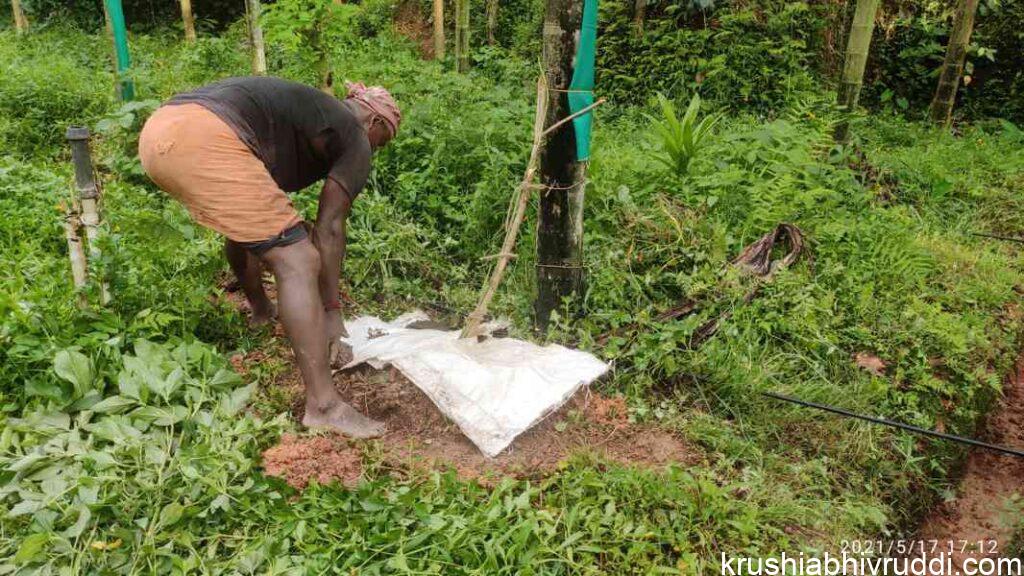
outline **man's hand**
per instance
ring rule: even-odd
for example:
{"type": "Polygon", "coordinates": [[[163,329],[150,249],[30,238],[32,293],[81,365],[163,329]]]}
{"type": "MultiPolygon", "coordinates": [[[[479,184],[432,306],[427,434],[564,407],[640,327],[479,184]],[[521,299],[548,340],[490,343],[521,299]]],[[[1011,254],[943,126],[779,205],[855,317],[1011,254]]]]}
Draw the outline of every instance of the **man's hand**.
{"type": "Polygon", "coordinates": [[[345,343],[340,341],[340,338],[349,336],[345,328],[342,313],[338,310],[329,310],[325,312],[325,328],[328,341],[329,359],[332,367],[340,368],[351,361],[353,357],[351,346],[345,343]]]}

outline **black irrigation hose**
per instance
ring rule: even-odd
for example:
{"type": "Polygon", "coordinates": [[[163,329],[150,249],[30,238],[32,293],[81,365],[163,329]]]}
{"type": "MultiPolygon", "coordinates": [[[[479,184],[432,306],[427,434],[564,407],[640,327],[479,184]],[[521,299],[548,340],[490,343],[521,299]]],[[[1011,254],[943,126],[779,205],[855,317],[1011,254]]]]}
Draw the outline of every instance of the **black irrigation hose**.
{"type": "Polygon", "coordinates": [[[976,232],[971,232],[968,234],[975,236],[988,238],[1012,242],[1024,244],[1024,239],[1020,238],[998,235],[986,233],[976,232]]]}
{"type": "Polygon", "coordinates": [[[1017,450],[972,439],[944,433],[890,420],[856,413],[842,408],[811,402],[772,392],[762,392],[762,395],[775,399],[803,406],[817,409],[853,418],[897,428],[915,433],[987,449],[1006,454],[1024,458],[1024,451],[1017,450]]]}

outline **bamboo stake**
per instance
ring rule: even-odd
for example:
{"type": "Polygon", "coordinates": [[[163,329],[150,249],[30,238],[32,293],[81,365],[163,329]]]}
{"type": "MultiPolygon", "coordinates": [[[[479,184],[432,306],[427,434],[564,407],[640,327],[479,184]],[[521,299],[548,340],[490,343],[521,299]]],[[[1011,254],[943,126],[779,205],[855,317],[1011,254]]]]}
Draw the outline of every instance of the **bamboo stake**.
{"type": "Polygon", "coordinates": [[[192,9],[191,0],[180,0],[180,4],[184,28],[184,33],[186,41],[190,43],[195,42],[196,38],[195,24],[195,20],[192,9]]]}
{"type": "Polygon", "coordinates": [[[77,295],[78,305],[84,308],[88,302],[84,291],[87,281],[87,263],[79,232],[81,224],[76,203],[72,201],[67,207],[65,213],[64,224],[73,282],[77,295]]]}
{"type": "Polygon", "coordinates": [[[509,262],[530,199],[532,186],[538,167],[540,153],[544,140],[544,124],[547,116],[548,96],[547,84],[545,75],[541,74],[537,84],[537,105],[533,133],[533,142],[529,159],[522,180],[517,189],[517,194],[513,195],[514,208],[510,211],[505,223],[505,234],[500,253],[488,281],[485,285],[478,304],[469,316],[460,337],[469,338],[477,336],[481,324],[509,262]]]}
{"type": "Polygon", "coordinates": [[[28,21],[21,4],[20,0],[11,0],[12,11],[16,29],[19,34],[25,33],[28,29],[29,25],[28,21]]]}
{"type": "MultiPolygon", "coordinates": [[[[75,169],[76,186],[79,193],[79,223],[84,229],[88,245],[88,254],[94,263],[101,262],[101,254],[99,246],[99,228],[102,222],[99,206],[100,190],[96,182],[89,146],[89,132],[87,128],[73,126],[68,128],[66,135],[72,150],[72,159],[75,169]]],[[[110,300],[110,293],[106,282],[100,282],[101,304],[107,304],[110,300]]]]}
{"type": "Polygon", "coordinates": [[[545,75],[541,75],[538,81],[537,109],[535,117],[533,143],[529,160],[522,180],[513,196],[514,207],[510,211],[505,222],[506,233],[500,252],[494,256],[485,257],[485,259],[498,258],[488,281],[485,285],[478,304],[469,316],[460,338],[471,338],[479,335],[480,327],[495,293],[503,278],[504,273],[510,260],[516,256],[513,252],[519,231],[524,220],[539,162],[540,157],[546,137],[566,123],[589,112],[606,101],[603,98],[546,128],[543,126],[546,120],[549,93],[545,75]]]}
{"type": "Polygon", "coordinates": [[[442,61],[445,57],[445,39],[444,16],[444,0],[433,0],[433,31],[434,53],[434,58],[442,61]]]}
{"type": "Polygon", "coordinates": [[[259,22],[260,12],[260,0],[246,0],[246,10],[247,14],[250,40],[252,48],[252,65],[253,73],[261,76],[267,74],[267,68],[263,35],[261,26],[259,22]]]}

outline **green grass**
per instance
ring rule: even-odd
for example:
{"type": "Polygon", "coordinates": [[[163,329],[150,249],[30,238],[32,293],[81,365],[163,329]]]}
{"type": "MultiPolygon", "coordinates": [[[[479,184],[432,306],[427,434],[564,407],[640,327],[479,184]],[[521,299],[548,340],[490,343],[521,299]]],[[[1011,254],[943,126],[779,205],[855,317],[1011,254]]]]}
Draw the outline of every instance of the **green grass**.
{"type": "MultiPolygon", "coordinates": [[[[508,481],[490,490],[441,474],[390,475],[368,455],[366,481],[355,490],[315,486],[300,494],[258,473],[256,455],[292,423],[272,415],[285,404],[276,390],[258,389],[274,379],[275,363],[255,373],[257,413],[231,416],[247,390],[223,371],[226,355],[272,345],[218,297],[217,279],[225,269],[218,240],[144,179],[131,150],[146,109],[124,110],[112,100],[104,38],[56,28],[20,39],[0,32],[0,58],[11,63],[0,84],[0,139],[13,152],[0,161],[0,289],[0,500],[8,512],[0,521],[0,573],[289,573],[642,574],[713,571],[718,552],[772,553],[833,547],[841,539],[898,533],[946,486],[945,472],[964,455],[959,448],[771,402],[756,393],[770,389],[970,436],[1017,353],[1017,326],[1009,320],[1022,281],[1016,246],[970,236],[972,231],[1020,234],[1024,152],[1013,132],[994,123],[966,127],[958,138],[889,118],[871,117],[854,126],[858,150],[833,149],[828,94],[803,94],[783,117],[767,122],[742,114],[724,118],[683,176],[667,173],[656,161],[658,142],[642,110],[608,109],[597,126],[586,208],[587,317],[559,324],[550,339],[573,342],[617,363],[602,389],[626,395],[634,416],[678,430],[704,453],[704,465],[657,474],[580,458],[542,482],[508,481]],[[70,284],[58,205],[72,192],[62,129],[73,122],[94,126],[111,117],[96,146],[107,219],[101,264],[116,298],[108,309],[77,310],[70,284]],[[751,284],[723,266],[744,247],[782,220],[799,225],[808,236],[808,258],[778,275],[750,305],[741,303],[751,284]],[[683,346],[702,321],[727,309],[733,312],[716,336],[695,351],[683,346]],[[696,318],[656,325],[652,317],[684,297],[702,303],[696,318]],[[889,364],[884,376],[872,376],[852,362],[859,352],[876,354],[889,364]],[[596,336],[634,321],[641,327],[598,348],[596,336]]],[[[497,250],[504,207],[527,158],[532,94],[522,63],[461,77],[419,60],[404,41],[352,38],[333,55],[347,77],[392,85],[406,113],[402,133],[378,158],[370,186],[355,204],[346,283],[366,311],[391,315],[430,301],[468,312],[487,269],[481,258],[497,250]]],[[[133,38],[139,93],[148,100],[247,69],[237,29],[186,48],[172,34],[133,38]]],[[[528,221],[517,259],[494,306],[528,335],[535,227],[528,221]]],[[[311,71],[272,51],[275,72],[302,79],[311,71]]],[[[314,210],[315,190],[296,197],[302,210],[314,210]]]]}

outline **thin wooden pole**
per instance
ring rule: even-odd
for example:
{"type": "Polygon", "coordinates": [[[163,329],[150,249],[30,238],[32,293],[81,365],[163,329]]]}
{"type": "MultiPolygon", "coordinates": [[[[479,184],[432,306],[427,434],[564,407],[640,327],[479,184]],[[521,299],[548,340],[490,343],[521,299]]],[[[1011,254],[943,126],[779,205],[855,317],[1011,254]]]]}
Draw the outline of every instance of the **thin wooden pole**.
{"type": "Polygon", "coordinates": [[[514,207],[506,218],[505,227],[505,235],[499,255],[488,281],[485,285],[480,299],[475,309],[467,318],[466,325],[461,334],[462,338],[477,337],[480,327],[495,293],[503,277],[506,268],[513,255],[515,245],[530,199],[544,140],[544,127],[547,116],[548,94],[545,76],[540,75],[537,85],[537,102],[533,132],[533,142],[529,159],[522,179],[512,200],[514,207]]]}
{"type": "Polygon", "coordinates": [[[467,323],[460,337],[467,338],[478,336],[481,325],[510,260],[514,257],[513,250],[531,197],[540,156],[545,140],[548,136],[573,119],[588,113],[605,102],[603,98],[546,128],[543,127],[546,120],[549,95],[546,84],[546,78],[542,75],[538,81],[537,111],[535,116],[533,144],[529,160],[522,180],[513,199],[514,205],[506,219],[505,226],[506,234],[497,261],[475,309],[467,318],[467,323]]]}
{"type": "Polygon", "coordinates": [[[949,126],[952,120],[952,114],[968,48],[970,43],[975,17],[980,0],[959,0],[956,11],[945,58],[941,69],[939,81],[934,97],[929,108],[929,115],[933,122],[943,126],[949,126]]]}
{"type": "Polygon", "coordinates": [[[185,38],[187,42],[195,42],[196,38],[195,21],[192,9],[191,0],[180,0],[180,4],[184,29],[185,38]]]}
{"type": "Polygon", "coordinates": [[[644,30],[646,15],[647,0],[635,0],[634,9],[634,21],[635,29],[638,34],[642,34],[644,30]]]}
{"type": "Polygon", "coordinates": [[[847,142],[849,135],[849,117],[856,109],[863,82],[863,77],[871,42],[879,0],[856,0],[856,7],[848,39],[841,82],[838,93],[837,104],[844,117],[836,127],[835,138],[836,142],[847,142]]]}
{"type": "Polygon", "coordinates": [[[77,294],[77,302],[80,307],[87,307],[87,298],[84,291],[87,281],[87,267],[86,258],[79,231],[81,225],[77,203],[73,200],[68,203],[65,213],[64,225],[70,263],[71,267],[73,284],[77,294]]]}
{"type": "Polygon", "coordinates": [[[25,33],[28,29],[29,23],[22,7],[20,0],[11,0],[12,11],[16,29],[19,34],[25,33]]]}
{"type": "MultiPolygon", "coordinates": [[[[67,129],[66,136],[72,150],[72,160],[75,171],[75,180],[79,195],[78,199],[80,210],[78,218],[80,225],[84,228],[88,244],[88,254],[94,265],[102,260],[99,244],[99,228],[102,222],[99,206],[100,189],[95,179],[95,171],[93,167],[89,145],[89,129],[82,127],[71,126],[67,129]]],[[[111,300],[107,282],[100,282],[101,303],[105,305],[111,300]]]]}
{"type": "Polygon", "coordinates": [[[438,60],[444,60],[446,48],[445,43],[444,0],[433,0],[433,30],[434,58],[438,60]]]}
{"type": "Polygon", "coordinates": [[[261,8],[260,4],[260,0],[246,0],[246,7],[250,40],[252,48],[252,65],[253,73],[257,75],[267,75],[267,68],[265,50],[262,28],[259,22],[261,8]]]}

